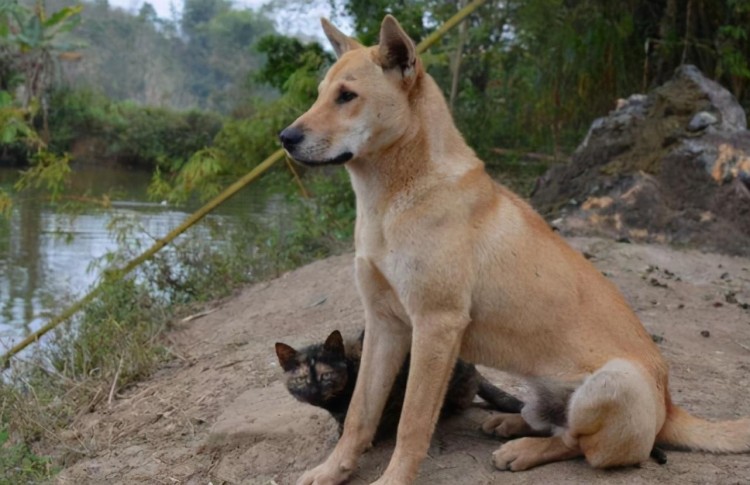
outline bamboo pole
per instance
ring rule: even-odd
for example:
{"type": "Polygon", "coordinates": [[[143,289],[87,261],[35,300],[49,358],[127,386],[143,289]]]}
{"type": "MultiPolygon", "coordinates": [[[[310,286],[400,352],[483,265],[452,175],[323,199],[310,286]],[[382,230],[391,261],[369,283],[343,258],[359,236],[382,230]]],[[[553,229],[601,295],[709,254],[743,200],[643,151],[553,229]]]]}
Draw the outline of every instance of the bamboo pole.
{"type": "Polygon", "coordinates": [[[470,3],[461,9],[453,16],[449,19],[439,28],[420,42],[416,48],[418,53],[421,53],[430,47],[446,34],[449,31],[486,2],[486,0],[475,0],[470,3]]]}
{"type": "MultiPolygon", "coordinates": [[[[247,174],[232,184],[220,194],[199,209],[165,236],[157,241],[147,250],[132,260],[122,268],[109,271],[104,275],[104,280],[88,293],[42,327],[26,337],[4,354],[0,360],[1,369],[7,369],[10,364],[10,359],[31,344],[38,341],[41,337],[71,317],[94,299],[102,290],[105,283],[121,279],[196,223],[247,185],[256,179],[277,162],[284,157],[285,152],[280,148],[247,174]]],[[[416,46],[417,53],[422,53],[483,4],[487,0],[474,0],[460,10],[440,27],[416,46]]]]}

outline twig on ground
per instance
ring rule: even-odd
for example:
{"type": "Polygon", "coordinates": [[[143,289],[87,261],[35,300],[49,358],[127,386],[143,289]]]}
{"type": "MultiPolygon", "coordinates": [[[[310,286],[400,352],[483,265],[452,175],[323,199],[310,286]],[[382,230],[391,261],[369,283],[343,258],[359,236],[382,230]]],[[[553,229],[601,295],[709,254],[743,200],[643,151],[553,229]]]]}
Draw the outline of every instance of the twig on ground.
{"type": "Polygon", "coordinates": [[[121,355],[119,362],[117,370],[112,383],[108,398],[108,405],[112,406],[111,405],[113,400],[116,387],[121,371],[123,362],[123,358],[121,355]]]}
{"type": "Polygon", "coordinates": [[[211,309],[205,310],[186,317],[180,320],[180,323],[187,323],[194,320],[201,318],[210,314],[216,311],[219,308],[213,308],[211,309]]]}

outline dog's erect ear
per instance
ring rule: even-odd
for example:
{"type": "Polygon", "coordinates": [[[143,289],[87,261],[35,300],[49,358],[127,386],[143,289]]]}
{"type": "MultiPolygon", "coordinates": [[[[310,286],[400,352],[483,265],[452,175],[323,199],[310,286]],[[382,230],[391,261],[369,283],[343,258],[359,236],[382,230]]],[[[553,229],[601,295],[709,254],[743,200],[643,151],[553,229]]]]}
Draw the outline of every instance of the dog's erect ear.
{"type": "Polygon", "coordinates": [[[297,351],[289,345],[282,343],[278,342],[275,344],[275,348],[278,359],[281,366],[285,371],[289,371],[295,367],[295,358],[297,355],[297,351]]]}
{"type": "Polygon", "coordinates": [[[416,65],[418,60],[414,43],[409,37],[394,17],[390,15],[386,15],[381,25],[379,45],[379,53],[383,69],[387,69],[400,68],[404,78],[412,77],[416,71],[416,65]]]}
{"type": "Polygon", "coordinates": [[[339,354],[343,356],[345,354],[345,350],[342,335],[338,330],[334,330],[328,337],[324,343],[324,347],[325,351],[334,354],[339,354]]]}
{"type": "Polygon", "coordinates": [[[356,40],[346,35],[338,29],[325,18],[321,18],[321,24],[325,34],[331,43],[337,57],[338,59],[347,51],[362,47],[356,40]]]}

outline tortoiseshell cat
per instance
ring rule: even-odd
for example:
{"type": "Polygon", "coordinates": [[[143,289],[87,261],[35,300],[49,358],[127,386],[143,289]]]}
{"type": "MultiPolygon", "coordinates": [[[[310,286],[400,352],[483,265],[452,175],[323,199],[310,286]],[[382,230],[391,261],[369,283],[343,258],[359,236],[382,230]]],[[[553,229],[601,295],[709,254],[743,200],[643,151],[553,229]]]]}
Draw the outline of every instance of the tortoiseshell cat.
{"type": "MultiPolygon", "coordinates": [[[[298,351],[284,343],[275,343],[276,353],[285,375],[287,389],[298,400],[327,410],[339,424],[339,432],[341,432],[357,378],[364,333],[346,349],[340,331],[336,330],[331,333],[323,344],[313,344],[298,351]]],[[[473,365],[459,359],[454,368],[441,413],[442,418],[462,411],[469,407],[477,394],[494,409],[518,414],[523,406],[523,402],[499,389],[484,378],[473,365]]],[[[394,432],[398,423],[405,394],[409,364],[408,356],[397,377],[385,407],[376,436],[379,440],[394,432]]]]}

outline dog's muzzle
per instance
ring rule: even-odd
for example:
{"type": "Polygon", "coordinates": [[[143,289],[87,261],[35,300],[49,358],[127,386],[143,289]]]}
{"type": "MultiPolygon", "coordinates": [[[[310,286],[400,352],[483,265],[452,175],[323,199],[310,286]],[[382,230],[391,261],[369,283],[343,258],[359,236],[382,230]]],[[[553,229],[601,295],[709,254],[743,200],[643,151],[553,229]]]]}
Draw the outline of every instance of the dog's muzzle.
{"type": "Polygon", "coordinates": [[[286,128],[279,133],[279,138],[283,147],[287,153],[294,161],[307,166],[338,165],[345,163],[353,158],[353,153],[346,151],[331,159],[308,159],[298,152],[299,147],[305,138],[303,130],[292,126],[286,128]]]}
{"type": "Polygon", "coordinates": [[[304,135],[303,131],[295,127],[291,126],[286,128],[279,133],[279,138],[285,150],[287,150],[290,154],[294,152],[295,148],[304,140],[304,135]]]}

